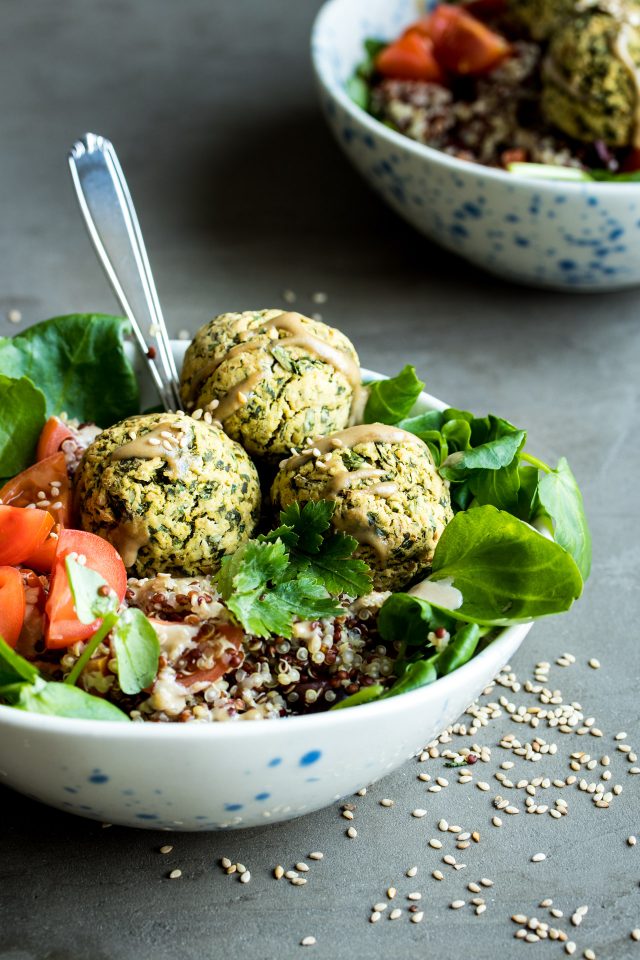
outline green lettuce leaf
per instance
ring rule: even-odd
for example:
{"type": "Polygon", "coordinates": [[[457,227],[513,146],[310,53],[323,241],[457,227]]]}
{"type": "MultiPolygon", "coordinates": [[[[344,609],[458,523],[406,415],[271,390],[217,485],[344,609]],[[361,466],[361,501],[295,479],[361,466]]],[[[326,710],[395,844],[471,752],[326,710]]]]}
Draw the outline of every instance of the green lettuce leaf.
{"type": "Polygon", "coordinates": [[[0,477],[5,478],[13,476],[28,467],[33,461],[38,438],[45,422],[45,396],[27,377],[12,378],[0,374],[0,477]]]}

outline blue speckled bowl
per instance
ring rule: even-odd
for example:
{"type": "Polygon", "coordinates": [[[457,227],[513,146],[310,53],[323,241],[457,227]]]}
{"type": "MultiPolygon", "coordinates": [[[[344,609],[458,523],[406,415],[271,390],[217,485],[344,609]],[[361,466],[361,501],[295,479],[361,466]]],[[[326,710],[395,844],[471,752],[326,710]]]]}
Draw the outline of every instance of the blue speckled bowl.
{"type": "MultiPolygon", "coordinates": [[[[0,782],[44,803],[90,819],[150,829],[194,831],[249,827],[287,819],[321,808],[390,773],[458,717],[511,658],[532,625],[523,624],[506,629],[471,662],[428,687],[393,699],[336,712],[274,720],[202,724],[130,724],[49,717],[0,706],[0,782]]],[[[140,375],[143,409],[157,402],[147,374],[134,357],[140,375]]],[[[415,410],[446,406],[424,393],[415,410]]],[[[177,364],[182,364],[186,343],[173,343],[177,364]]],[[[365,370],[364,377],[377,376],[365,370]]]]}
{"type": "Polygon", "coordinates": [[[415,0],[329,0],[319,13],[312,32],[312,55],[325,115],[341,147],[368,182],[402,217],[431,239],[477,265],[510,280],[558,289],[594,291],[629,287],[640,283],[640,183],[596,184],[529,180],[453,158],[417,143],[379,123],[351,101],[343,86],[362,56],[365,37],[393,38],[418,15],[415,0]]]}

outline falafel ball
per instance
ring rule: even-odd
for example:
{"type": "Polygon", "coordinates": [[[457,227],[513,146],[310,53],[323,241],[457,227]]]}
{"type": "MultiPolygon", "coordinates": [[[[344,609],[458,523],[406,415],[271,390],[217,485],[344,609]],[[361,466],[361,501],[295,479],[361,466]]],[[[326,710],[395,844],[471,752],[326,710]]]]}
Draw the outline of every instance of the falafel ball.
{"type": "Polygon", "coordinates": [[[550,39],[555,31],[567,21],[578,17],[581,13],[598,11],[625,18],[631,11],[640,11],[640,0],[508,0],[507,5],[508,14],[511,21],[526,30],[529,37],[534,40],[541,41],[550,39]]]}
{"type": "Polygon", "coordinates": [[[284,461],[272,485],[271,498],[275,509],[282,509],[297,501],[329,499],[336,503],[332,521],[334,528],[354,537],[359,543],[356,555],[367,561],[372,568],[374,588],[380,590],[399,590],[430,566],[437,542],[453,515],[447,482],[440,477],[427,445],[414,435],[394,427],[378,424],[366,424],[314,441],[314,448],[284,461]]]}
{"type": "MultiPolygon", "coordinates": [[[[588,142],[600,140],[612,148],[631,146],[637,133],[638,100],[639,96],[637,74],[640,64],[640,18],[637,11],[625,19],[603,12],[586,12],[565,22],[553,35],[543,69],[542,109],[547,120],[571,137],[588,142]]],[[[620,10],[628,13],[628,8],[620,6],[620,10]]]]}
{"type": "Polygon", "coordinates": [[[261,497],[257,471],[246,452],[217,427],[182,414],[158,413],[131,417],[103,431],[85,452],[76,475],[75,488],[76,509],[82,528],[109,540],[119,551],[127,568],[139,577],[155,572],[181,572],[189,575],[213,573],[219,569],[222,557],[233,552],[252,535],[259,518],[261,497]]]}
{"type": "Polygon", "coordinates": [[[221,314],[200,329],[187,350],[181,376],[181,394],[187,409],[209,409],[228,435],[239,442],[253,456],[274,462],[309,437],[339,430],[347,426],[360,386],[360,373],[358,356],[351,342],[338,330],[296,313],[272,309],[221,314]]]}

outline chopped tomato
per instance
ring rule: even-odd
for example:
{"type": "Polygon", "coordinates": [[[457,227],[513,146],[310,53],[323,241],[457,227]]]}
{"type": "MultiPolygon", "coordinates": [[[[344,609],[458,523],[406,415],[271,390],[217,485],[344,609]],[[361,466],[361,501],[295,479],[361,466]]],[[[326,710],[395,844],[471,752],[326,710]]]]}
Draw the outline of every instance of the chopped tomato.
{"type": "Polygon", "coordinates": [[[84,624],[77,618],[66,571],[65,558],[72,552],[85,557],[87,567],[99,573],[116,593],[120,602],[124,599],[127,580],[126,570],[120,556],[111,544],[99,536],[83,531],[64,529],[59,534],[46,610],[47,618],[46,643],[49,648],[65,647],[79,640],[85,640],[97,630],[101,621],[97,620],[90,624],[84,624]]]}
{"type": "Polygon", "coordinates": [[[221,677],[231,669],[239,666],[237,652],[241,646],[244,635],[242,629],[231,624],[217,625],[217,631],[224,636],[230,645],[223,651],[212,668],[191,673],[178,675],[177,680],[184,686],[191,686],[196,683],[205,682],[213,682],[221,677]]]}
{"type": "Polygon", "coordinates": [[[381,51],[375,61],[376,70],[385,77],[399,79],[425,81],[440,83],[444,83],[444,75],[442,70],[434,56],[433,44],[429,37],[423,35],[418,31],[410,31],[381,51]]]}
{"type": "Polygon", "coordinates": [[[490,71],[509,55],[511,49],[508,41],[504,37],[490,29],[479,20],[461,8],[446,4],[440,4],[429,18],[428,31],[433,43],[433,52],[439,64],[445,69],[459,75],[482,74],[490,71]]]}
{"type": "Polygon", "coordinates": [[[14,565],[22,562],[28,556],[44,543],[53,525],[53,518],[48,512],[35,509],[29,509],[0,504],[0,564],[14,565]]]}
{"type": "Polygon", "coordinates": [[[15,647],[23,625],[25,614],[25,593],[22,577],[19,570],[12,566],[0,566],[0,635],[11,647],[15,647]]]}
{"type": "Polygon", "coordinates": [[[34,504],[41,510],[46,510],[56,522],[66,526],[71,525],[72,515],[72,504],[71,489],[66,467],[66,461],[63,453],[56,453],[26,469],[5,484],[0,491],[0,502],[17,507],[24,507],[34,504]]]}
{"type": "Polygon", "coordinates": [[[60,452],[63,442],[68,439],[73,439],[73,434],[65,422],[57,417],[53,416],[47,420],[38,440],[36,460],[40,461],[44,460],[59,452],[60,452]]]}
{"type": "Polygon", "coordinates": [[[22,561],[24,565],[40,573],[50,573],[53,568],[57,546],[57,542],[61,528],[60,525],[56,525],[47,538],[38,548],[22,561]]]}

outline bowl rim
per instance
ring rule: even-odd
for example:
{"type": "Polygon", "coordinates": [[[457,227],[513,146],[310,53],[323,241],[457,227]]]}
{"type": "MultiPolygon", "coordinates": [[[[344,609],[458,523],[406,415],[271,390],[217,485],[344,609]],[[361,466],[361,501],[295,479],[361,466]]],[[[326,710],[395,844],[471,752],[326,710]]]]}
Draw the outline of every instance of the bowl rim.
{"type": "MultiPolygon", "coordinates": [[[[355,723],[368,722],[372,719],[374,710],[388,718],[417,706],[420,701],[434,696],[433,691],[438,690],[442,702],[446,701],[451,690],[458,686],[463,687],[480,662],[487,660],[503,646],[520,645],[533,625],[533,621],[515,624],[502,628],[498,636],[470,661],[452,673],[437,680],[432,684],[390,699],[362,704],[356,708],[342,711],[327,710],[312,714],[269,719],[264,721],[239,721],[200,723],[178,723],[124,722],[120,721],[59,717],[20,710],[0,703],[0,726],[9,726],[27,731],[36,729],[46,733],[66,733],[91,738],[111,737],[131,739],[136,731],[146,738],[202,737],[215,740],[225,736],[244,737],[255,735],[262,736],[308,731],[325,726],[331,727],[344,722],[347,715],[355,723]]],[[[422,390],[419,400],[433,409],[445,410],[449,404],[422,390]]],[[[133,343],[125,343],[126,352],[137,370],[140,362],[139,353],[133,343]]],[[[175,356],[184,350],[189,342],[172,339],[171,344],[175,356]]],[[[385,375],[362,367],[361,372],[364,378],[386,379],[385,375]]]]}
{"type": "Polygon", "coordinates": [[[598,197],[610,194],[620,196],[640,185],[628,181],[619,183],[594,181],[578,182],[530,178],[521,174],[511,174],[505,170],[489,167],[474,161],[460,159],[418,142],[389,128],[373,117],[351,99],[342,85],[335,80],[320,54],[321,38],[327,22],[335,9],[350,3],[360,3],[365,4],[365,0],[326,0],[315,17],[310,35],[311,59],[316,78],[322,86],[354,120],[362,124],[372,133],[396,147],[424,160],[432,161],[462,175],[474,174],[497,183],[525,184],[542,192],[551,193],[566,191],[574,196],[593,191],[598,197]]]}

